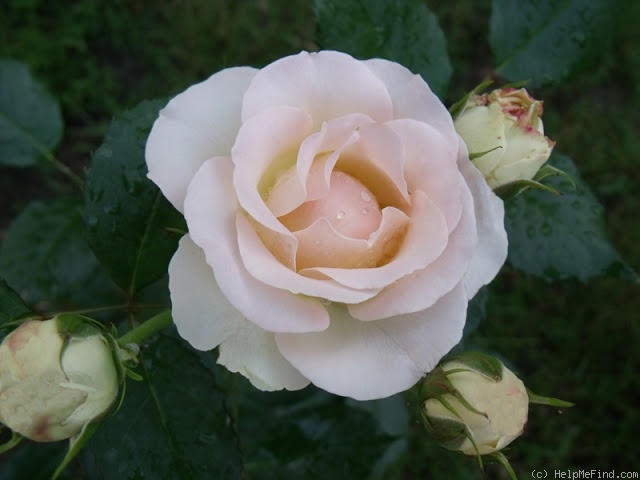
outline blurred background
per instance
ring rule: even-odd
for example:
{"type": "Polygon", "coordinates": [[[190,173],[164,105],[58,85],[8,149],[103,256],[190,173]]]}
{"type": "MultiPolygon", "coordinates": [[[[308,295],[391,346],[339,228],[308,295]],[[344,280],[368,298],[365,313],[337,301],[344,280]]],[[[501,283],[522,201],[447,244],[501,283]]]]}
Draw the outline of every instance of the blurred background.
{"type": "MultiPolygon", "coordinates": [[[[169,96],[225,67],[239,65],[261,66],[285,55],[319,48],[314,42],[314,15],[310,0],[165,0],[83,0],[52,2],[45,0],[0,0],[0,56],[24,61],[61,103],[67,129],[56,156],[81,175],[115,115],[145,99],[169,96]]],[[[639,287],[622,280],[601,277],[585,284],[571,281],[551,284],[520,274],[507,266],[492,287],[487,317],[472,337],[472,343],[506,358],[533,391],[576,402],[572,410],[533,406],[526,433],[506,452],[521,479],[531,478],[531,469],[587,469],[640,471],[636,441],[640,423],[638,372],[640,365],[639,287]]],[[[611,44],[560,87],[533,90],[534,97],[545,99],[545,131],[557,144],[556,149],[574,159],[584,179],[606,209],[606,226],[611,241],[631,267],[640,270],[640,70],[640,2],[622,2],[611,44]]],[[[446,34],[454,75],[444,103],[449,105],[491,73],[493,64],[487,36],[491,5],[489,0],[426,1],[446,34]]],[[[72,189],[65,179],[46,167],[34,169],[1,169],[0,174],[0,243],[10,223],[30,201],[58,195],[72,189]]],[[[416,420],[406,456],[394,474],[397,479],[482,478],[473,459],[465,459],[432,445],[416,420]]],[[[489,478],[506,478],[499,469],[488,466],[489,478]]]]}

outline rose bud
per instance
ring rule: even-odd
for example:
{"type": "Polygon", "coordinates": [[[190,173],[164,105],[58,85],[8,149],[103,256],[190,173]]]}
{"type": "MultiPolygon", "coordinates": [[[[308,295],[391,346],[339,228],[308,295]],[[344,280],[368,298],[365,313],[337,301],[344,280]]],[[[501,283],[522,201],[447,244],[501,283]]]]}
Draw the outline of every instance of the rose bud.
{"type": "Polygon", "coordinates": [[[0,421],[15,432],[35,441],[50,442],[74,437],[80,433],[85,425],[99,418],[111,407],[118,393],[119,375],[109,341],[91,320],[77,315],[62,314],[46,321],[32,320],[26,321],[6,337],[0,345],[0,421]]]}
{"type": "Polygon", "coordinates": [[[532,98],[525,89],[504,88],[495,90],[487,94],[479,95],[471,95],[455,120],[455,128],[466,144],[474,164],[483,174],[492,189],[518,181],[533,179],[540,168],[549,158],[555,143],[545,136],[541,117],[543,113],[543,102],[532,98]]]}
{"type": "Polygon", "coordinates": [[[498,360],[490,356],[476,352],[465,352],[433,370],[425,379],[420,388],[422,407],[421,414],[426,428],[443,447],[470,455],[483,455],[497,452],[521,435],[527,421],[529,400],[527,390],[522,381],[518,378],[498,360]]]}

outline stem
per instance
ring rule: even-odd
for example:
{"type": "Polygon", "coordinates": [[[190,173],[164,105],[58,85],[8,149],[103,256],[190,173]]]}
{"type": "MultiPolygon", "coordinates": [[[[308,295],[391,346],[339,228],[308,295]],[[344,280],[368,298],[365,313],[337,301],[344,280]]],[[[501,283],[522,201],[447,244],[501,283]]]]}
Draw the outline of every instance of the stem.
{"type": "Polygon", "coordinates": [[[492,457],[502,464],[502,465],[510,476],[511,480],[519,480],[515,472],[511,466],[507,458],[500,451],[490,454],[491,458],[492,457]]]}
{"type": "Polygon", "coordinates": [[[10,439],[4,444],[0,445],[0,454],[2,454],[8,451],[20,443],[23,437],[21,435],[17,434],[13,431],[10,439]]]}
{"type": "Polygon", "coordinates": [[[50,162],[54,168],[55,168],[63,174],[79,188],[82,189],[83,187],[83,180],[71,170],[71,169],[61,162],[49,152],[45,155],[46,160],[50,162]]]}
{"type": "Polygon", "coordinates": [[[167,310],[150,318],[132,330],[128,332],[118,339],[118,343],[123,346],[131,343],[140,344],[149,337],[171,324],[172,319],[170,310],[167,310]]]}

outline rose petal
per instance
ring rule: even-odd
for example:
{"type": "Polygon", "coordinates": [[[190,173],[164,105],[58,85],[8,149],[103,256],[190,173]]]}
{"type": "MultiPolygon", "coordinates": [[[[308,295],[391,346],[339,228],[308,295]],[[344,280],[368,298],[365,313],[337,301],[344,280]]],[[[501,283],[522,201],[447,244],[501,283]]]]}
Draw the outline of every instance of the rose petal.
{"type": "Polygon", "coordinates": [[[466,316],[466,295],[463,287],[458,287],[440,299],[432,308],[416,313],[394,317],[374,322],[361,322],[352,318],[343,306],[331,306],[331,326],[323,332],[304,334],[276,334],[276,342],[283,355],[306,377],[318,387],[338,395],[348,396],[358,400],[367,400],[386,397],[410,388],[427,372],[433,369],[439,361],[461,338],[466,316]]]}
{"type": "Polygon", "coordinates": [[[380,123],[390,120],[392,116],[392,106],[386,87],[363,63],[346,54],[332,51],[324,51],[311,53],[305,52],[278,60],[261,69],[245,94],[242,110],[242,121],[269,107],[287,105],[302,109],[312,115],[315,131],[319,130],[324,121],[357,112],[361,113],[380,123]]]}
{"type": "Polygon", "coordinates": [[[280,217],[289,213],[306,201],[311,201],[321,198],[329,191],[329,179],[335,165],[343,150],[359,138],[358,128],[362,125],[373,121],[369,118],[360,114],[354,114],[324,122],[321,131],[310,135],[300,145],[296,165],[278,176],[266,199],[266,204],[275,217],[280,217]]]}
{"type": "Polygon", "coordinates": [[[269,197],[269,188],[275,183],[279,173],[295,164],[298,147],[311,129],[311,119],[304,111],[289,107],[274,107],[261,112],[248,120],[242,125],[232,150],[232,157],[235,167],[233,174],[233,184],[240,206],[256,221],[260,237],[279,260],[290,268],[295,268],[295,253],[298,244],[293,236],[276,218],[265,203],[265,199],[269,197]]]}
{"type": "Polygon", "coordinates": [[[233,169],[230,159],[222,157],[207,160],[194,177],[189,187],[185,201],[185,216],[193,241],[204,250],[207,262],[213,269],[217,284],[227,299],[248,319],[265,330],[274,331],[300,332],[322,330],[327,327],[329,320],[327,312],[320,302],[293,294],[261,283],[251,276],[244,267],[238,248],[235,225],[238,206],[236,202],[231,180],[233,169]]]}
{"type": "Polygon", "coordinates": [[[506,260],[508,249],[508,241],[506,232],[504,228],[504,205],[502,200],[493,193],[480,172],[468,159],[465,143],[460,139],[460,150],[458,164],[461,172],[465,178],[475,202],[475,216],[478,235],[478,246],[465,276],[465,285],[469,299],[473,297],[482,286],[489,283],[497,274],[506,260]]]}
{"type": "Polygon", "coordinates": [[[354,318],[367,321],[382,319],[387,317],[420,311],[430,307],[443,296],[457,285],[462,282],[464,278],[478,243],[474,213],[474,203],[469,191],[466,187],[458,196],[463,200],[462,216],[453,232],[449,236],[446,248],[438,258],[427,266],[395,281],[370,300],[354,305],[348,305],[349,311],[354,318]]]}
{"type": "Polygon", "coordinates": [[[171,100],[161,112],[148,137],[145,154],[150,179],[159,186],[164,195],[178,211],[183,212],[183,203],[188,184],[195,173],[204,161],[212,157],[229,155],[240,125],[240,111],[243,95],[258,70],[252,68],[242,67],[222,70],[203,82],[193,86],[171,100]]]}
{"type": "Polygon", "coordinates": [[[241,373],[257,388],[264,391],[271,391],[283,389],[292,390],[298,390],[307,386],[310,382],[283,357],[276,344],[274,334],[264,331],[246,320],[235,333],[220,345],[218,363],[226,367],[229,371],[241,373]]]}
{"type": "Polygon", "coordinates": [[[409,198],[406,181],[403,172],[405,154],[402,143],[396,132],[384,125],[370,124],[359,127],[359,139],[345,148],[337,163],[336,168],[358,179],[373,193],[381,207],[391,205],[402,209],[407,207],[409,203],[409,198]]]}
{"type": "Polygon", "coordinates": [[[404,176],[407,180],[409,191],[421,190],[427,194],[429,198],[440,210],[444,216],[450,232],[456,227],[462,212],[462,205],[459,192],[463,180],[457,167],[457,139],[453,147],[438,130],[427,124],[410,119],[403,119],[389,122],[385,125],[392,129],[400,138],[404,146],[405,155],[404,168],[404,176]]]}
{"type": "MultiPolygon", "coordinates": [[[[443,216],[423,192],[417,191],[412,196],[412,209],[409,215],[411,220],[403,241],[397,253],[391,261],[384,265],[376,268],[363,269],[319,268],[310,269],[334,280],[347,287],[358,289],[381,289],[402,277],[425,267],[439,257],[447,245],[448,235],[448,228],[443,216]]],[[[345,303],[358,303],[353,301],[345,303]]]]}
{"type": "Polygon", "coordinates": [[[344,269],[374,268],[395,253],[410,219],[401,211],[392,207],[386,207],[382,213],[382,219],[379,229],[368,239],[352,238],[339,234],[327,219],[321,219],[305,229],[294,233],[298,241],[298,249],[296,259],[296,265],[300,274],[309,276],[313,276],[314,267],[320,267],[344,269]],[[304,271],[311,268],[313,271],[304,271]]]}
{"type": "Polygon", "coordinates": [[[507,126],[505,133],[509,140],[501,162],[491,175],[496,185],[501,185],[517,179],[529,179],[533,178],[540,168],[548,159],[552,149],[548,139],[535,130],[528,131],[514,123],[507,126]]]}
{"type": "Polygon", "coordinates": [[[240,312],[230,303],[220,290],[215,280],[212,269],[206,262],[204,252],[191,239],[188,235],[184,235],[180,241],[179,247],[169,266],[169,286],[171,295],[173,319],[180,335],[190,343],[194,348],[206,351],[220,345],[219,363],[227,367],[230,371],[243,373],[257,388],[264,390],[275,390],[284,388],[294,390],[305,387],[309,382],[282,356],[277,348],[273,334],[264,331],[244,318],[240,312]]]}
{"type": "Polygon", "coordinates": [[[211,350],[227,339],[239,326],[246,321],[235,307],[230,304],[219,288],[211,268],[205,261],[205,255],[201,248],[197,246],[187,234],[181,238],[178,248],[169,265],[169,285],[172,307],[172,317],[181,337],[188,341],[193,347],[199,350],[211,350]]]}
{"type": "Polygon", "coordinates": [[[485,172],[489,175],[498,165],[505,154],[506,142],[506,119],[498,103],[494,103],[488,106],[481,106],[470,108],[454,122],[459,135],[466,140],[467,150],[474,154],[485,152],[487,153],[473,160],[474,164],[480,171],[485,172]]]}
{"type": "Polygon", "coordinates": [[[272,253],[267,249],[251,224],[242,214],[238,214],[236,226],[238,234],[238,245],[246,268],[253,277],[262,283],[296,294],[301,294],[326,300],[339,302],[356,303],[370,298],[377,293],[380,289],[351,289],[329,279],[316,279],[303,276],[288,268],[276,259],[272,253]]]}
{"type": "Polygon", "coordinates": [[[372,59],[363,62],[378,78],[384,82],[390,95],[393,106],[393,117],[397,119],[409,118],[421,121],[432,126],[444,136],[447,142],[455,142],[457,137],[451,116],[447,109],[430,88],[420,75],[414,74],[402,65],[383,59],[372,59]]]}

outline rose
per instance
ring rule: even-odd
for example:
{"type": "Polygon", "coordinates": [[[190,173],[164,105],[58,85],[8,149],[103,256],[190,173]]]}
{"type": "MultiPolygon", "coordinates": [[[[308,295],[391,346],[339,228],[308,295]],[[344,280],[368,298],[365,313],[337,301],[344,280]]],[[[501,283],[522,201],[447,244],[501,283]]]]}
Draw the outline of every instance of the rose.
{"type": "Polygon", "coordinates": [[[180,334],[199,350],[219,349],[218,362],[231,371],[243,373],[260,390],[301,389],[311,382],[327,391],[359,399],[386,397],[410,387],[461,339],[468,300],[498,272],[506,257],[507,243],[503,223],[503,205],[468,159],[467,151],[456,133],[449,113],[423,80],[396,63],[378,59],[361,62],[343,53],[327,51],[288,56],[261,69],[229,67],[174,98],[159,114],[145,147],[149,176],[185,218],[190,232],[183,237],[169,267],[172,314],[180,334]]]}
{"type": "MultiPolygon", "coordinates": [[[[97,328],[90,325],[82,325],[82,335],[76,336],[61,333],[60,316],[46,321],[31,320],[22,324],[5,338],[0,346],[0,421],[16,432],[35,441],[46,442],[57,441],[78,435],[86,424],[102,416],[114,402],[118,392],[119,380],[112,352],[106,339],[97,328]]],[[[68,321],[70,315],[64,315],[68,321]]]]}
{"type": "Polygon", "coordinates": [[[421,387],[423,397],[422,412],[425,426],[444,447],[470,455],[482,455],[497,452],[521,435],[527,422],[529,399],[527,390],[522,381],[498,360],[487,355],[476,352],[466,352],[458,357],[444,363],[428,375],[421,387]]]}
{"type": "Polygon", "coordinates": [[[548,159],[555,144],[545,136],[542,119],[543,104],[529,95],[525,89],[504,88],[495,90],[487,94],[471,96],[455,121],[456,130],[463,139],[472,155],[479,154],[472,162],[484,175],[490,186],[494,189],[519,180],[531,180],[548,159]]]}

